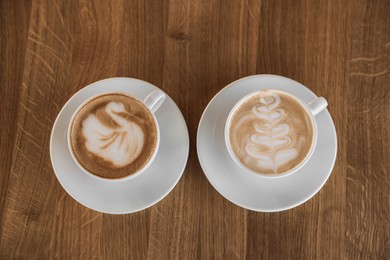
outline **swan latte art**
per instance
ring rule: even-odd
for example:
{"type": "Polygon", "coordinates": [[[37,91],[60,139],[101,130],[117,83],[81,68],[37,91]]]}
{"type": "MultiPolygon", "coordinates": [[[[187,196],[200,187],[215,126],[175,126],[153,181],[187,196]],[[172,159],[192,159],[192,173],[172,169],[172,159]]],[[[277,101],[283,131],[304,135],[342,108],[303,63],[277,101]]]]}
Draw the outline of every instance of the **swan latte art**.
{"type": "Polygon", "coordinates": [[[262,90],[246,98],[235,110],[232,115],[229,126],[229,143],[232,151],[237,159],[245,166],[252,171],[263,174],[282,174],[292,170],[303,162],[313,148],[314,138],[314,126],[311,120],[309,113],[303,105],[293,97],[283,92],[275,90],[262,90]]]}
{"type": "Polygon", "coordinates": [[[145,166],[152,157],[157,146],[158,130],[153,116],[146,106],[140,101],[129,96],[117,93],[112,94],[105,94],[92,99],[85,104],[79,109],[74,118],[70,130],[70,145],[73,153],[79,164],[89,172],[100,177],[111,179],[121,178],[134,174],[145,166]]]}

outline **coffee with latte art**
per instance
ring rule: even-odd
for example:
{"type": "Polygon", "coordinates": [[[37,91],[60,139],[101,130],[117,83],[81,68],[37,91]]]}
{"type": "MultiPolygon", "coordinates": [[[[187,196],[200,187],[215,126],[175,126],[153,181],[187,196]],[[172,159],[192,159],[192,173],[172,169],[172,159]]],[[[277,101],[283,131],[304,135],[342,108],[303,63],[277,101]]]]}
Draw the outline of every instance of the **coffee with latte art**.
{"type": "Polygon", "coordinates": [[[85,104],[79,109],[74,118],[70,130],[70,145],[75,158],[81,166],[91,173],[100,177],[111,179],[121,178],[134,174],[146,165],[153,155],[157,145],[158,132],[157,127],[152,114],[142,102],[129,96],[114,93],[102,95],[92,99],[85,104]]]}
{"type": "Polygon", "coordinates": [[[288,172],[301,164],[309,154],[313,146],[314,140],[314,126],[308,113],[304,106],[293,97],[283,92],[275,90],[263,90],[250,96],[246,99],[237,107],[232,115],[229,127],[229,141],[231,149],[237,159],[245,166],[252,171],[263,174],[280,174],[288,172]]]}

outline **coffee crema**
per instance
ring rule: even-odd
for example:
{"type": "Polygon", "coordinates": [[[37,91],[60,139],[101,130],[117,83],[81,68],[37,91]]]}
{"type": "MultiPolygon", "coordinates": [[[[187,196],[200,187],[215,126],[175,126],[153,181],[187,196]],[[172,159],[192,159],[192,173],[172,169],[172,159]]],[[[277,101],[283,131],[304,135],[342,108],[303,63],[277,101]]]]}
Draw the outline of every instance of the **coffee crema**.
{"type": "Polygon", "coordinates": [[[313,146],[314,138],[314,126],[306,109],[294,98],[289,95],[277,90],[263,90],[250,96],[234,110],[229,126],[229,140],[231,148],[234,154],[239,161],[248,168],[258,173],[267,174],[281,174],[289,171],[293,169],[305,160],[313,146]]]}
{"type": "Polygon", "coordinates": [[[85,104],[80,108],[75,116],[70,129],[70,145],[73,153],[79,164],[89,172],[100,177],[112,179],[125,177],[134,174],[146,165],[153,155],[157,145],[157,127],[152,114],[143,103],[134,98],[121,94],[105,94],[92,99],[85,104]]]}

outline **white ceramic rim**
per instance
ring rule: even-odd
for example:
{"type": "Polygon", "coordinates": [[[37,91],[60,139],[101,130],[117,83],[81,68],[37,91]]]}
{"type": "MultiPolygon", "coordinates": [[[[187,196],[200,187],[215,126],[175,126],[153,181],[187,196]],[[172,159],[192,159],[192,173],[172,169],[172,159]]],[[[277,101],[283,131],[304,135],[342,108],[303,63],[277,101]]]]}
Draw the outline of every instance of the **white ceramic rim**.
{"type": "MultiPolygon", "coordinates": [[[[154,114],[148,106],[141,100],[133,96],[126,93],[120,92],[105,92],[91,97],[82,102],[79,107],[75,110],[71,117],[67,130],[67,143],[69,151],[73,160],[82,171],[87,174],[97,179],[105,181],[112,182],[125,181],[136,177],[143,173],[150,166],[154,160],[157,154],[159,148],[160,140],[160,134],[159,125],[156,118],[154,114]],[[108,95],[110,94],[117,94],[126,96],[134,99],[140,102],[148,111],[151,114],[157,129],[157,138],[156,147],[152,155],[149,160],[141,169],[134,173],[130,175],[119,178],[107,178],[96,175],[90,172],[81,165],[77,159],[74,154],[71,146],[70,135],[70,131],[74,120],[79,110],[83,108],[86,104],[92,100],[101,96],[108,95]]],[[[78,91],[73,95],[70,99],[77,95],[78,91]]],[[[86,86],[87,87],[95,83],[94,82],[86,86]]]]}
{"type": "Polygon", "coordinates": [[[224,134],[226,147],[229,154],[235,163],[246,172],[247,172],[256,176],[267,178],[278,178],[287,176],[296,172],[302,168],[310,159],[315,149],[317,142],[318,134],[316,121],[314,116],[307,104],[302,101],[297,97],[291,93],[278,89],[268,88],[255,91],[248,94],[241,98],[233,107],[229,113],[226,121],[225,126],[224,134]],[[277,91],[289,96],[298,102],[306,111],[310,118],[311,122],[313,126],[313,140],[312,145],[309,151],[304,159],[298,165],[286,172],[278,174],[267,174],[261,173],[254,171],[247,167],[240,161],[238,159],[232,150],[230,143],[229,136],[230,123],[233,115],[237,108],[249,98],[254,95],[266,90],[273,91],[277,91]]]}

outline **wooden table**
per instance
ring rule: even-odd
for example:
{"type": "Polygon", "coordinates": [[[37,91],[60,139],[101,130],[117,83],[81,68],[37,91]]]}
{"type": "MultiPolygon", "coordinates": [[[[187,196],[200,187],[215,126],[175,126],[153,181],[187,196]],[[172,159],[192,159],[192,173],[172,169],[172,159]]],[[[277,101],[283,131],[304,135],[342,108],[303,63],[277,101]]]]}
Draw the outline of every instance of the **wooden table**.
{"type": "Polygon", "coordinates": [[[0,4],[0,113],[1,130],[0,159],[0,259],[92,258],[113,259],[380,259],[390,259],[390,4],[389,0],[270,1],[263,0],[223,1],[212,0],[130,1],[123,0],[107,1],[46,1],[2,0],[0,4]],[[277,74],[292,78],[311,88],[317,94],[327,98],[338,134],[338,156],[332,175],[321,191],[308,202],[294,209],[278,213],[256,213],[241,208],[224,199],[208,182],[200,167],[196,153],[196,131],[202,112],[212,97],[227,84],[244,76],[263,73],[277,74]],[[188,124],[191,145],[188,163],[183,176],[173,191],[157,205],[138,213],[126,215],[107,215],[87,209],[68,196],[54,175],[49,156],[49,139],[53,123],[62,106],[78,90],[92,82],[114,76],[134,77],[153,83],[168,93],[179,106],[188,124]]]}

